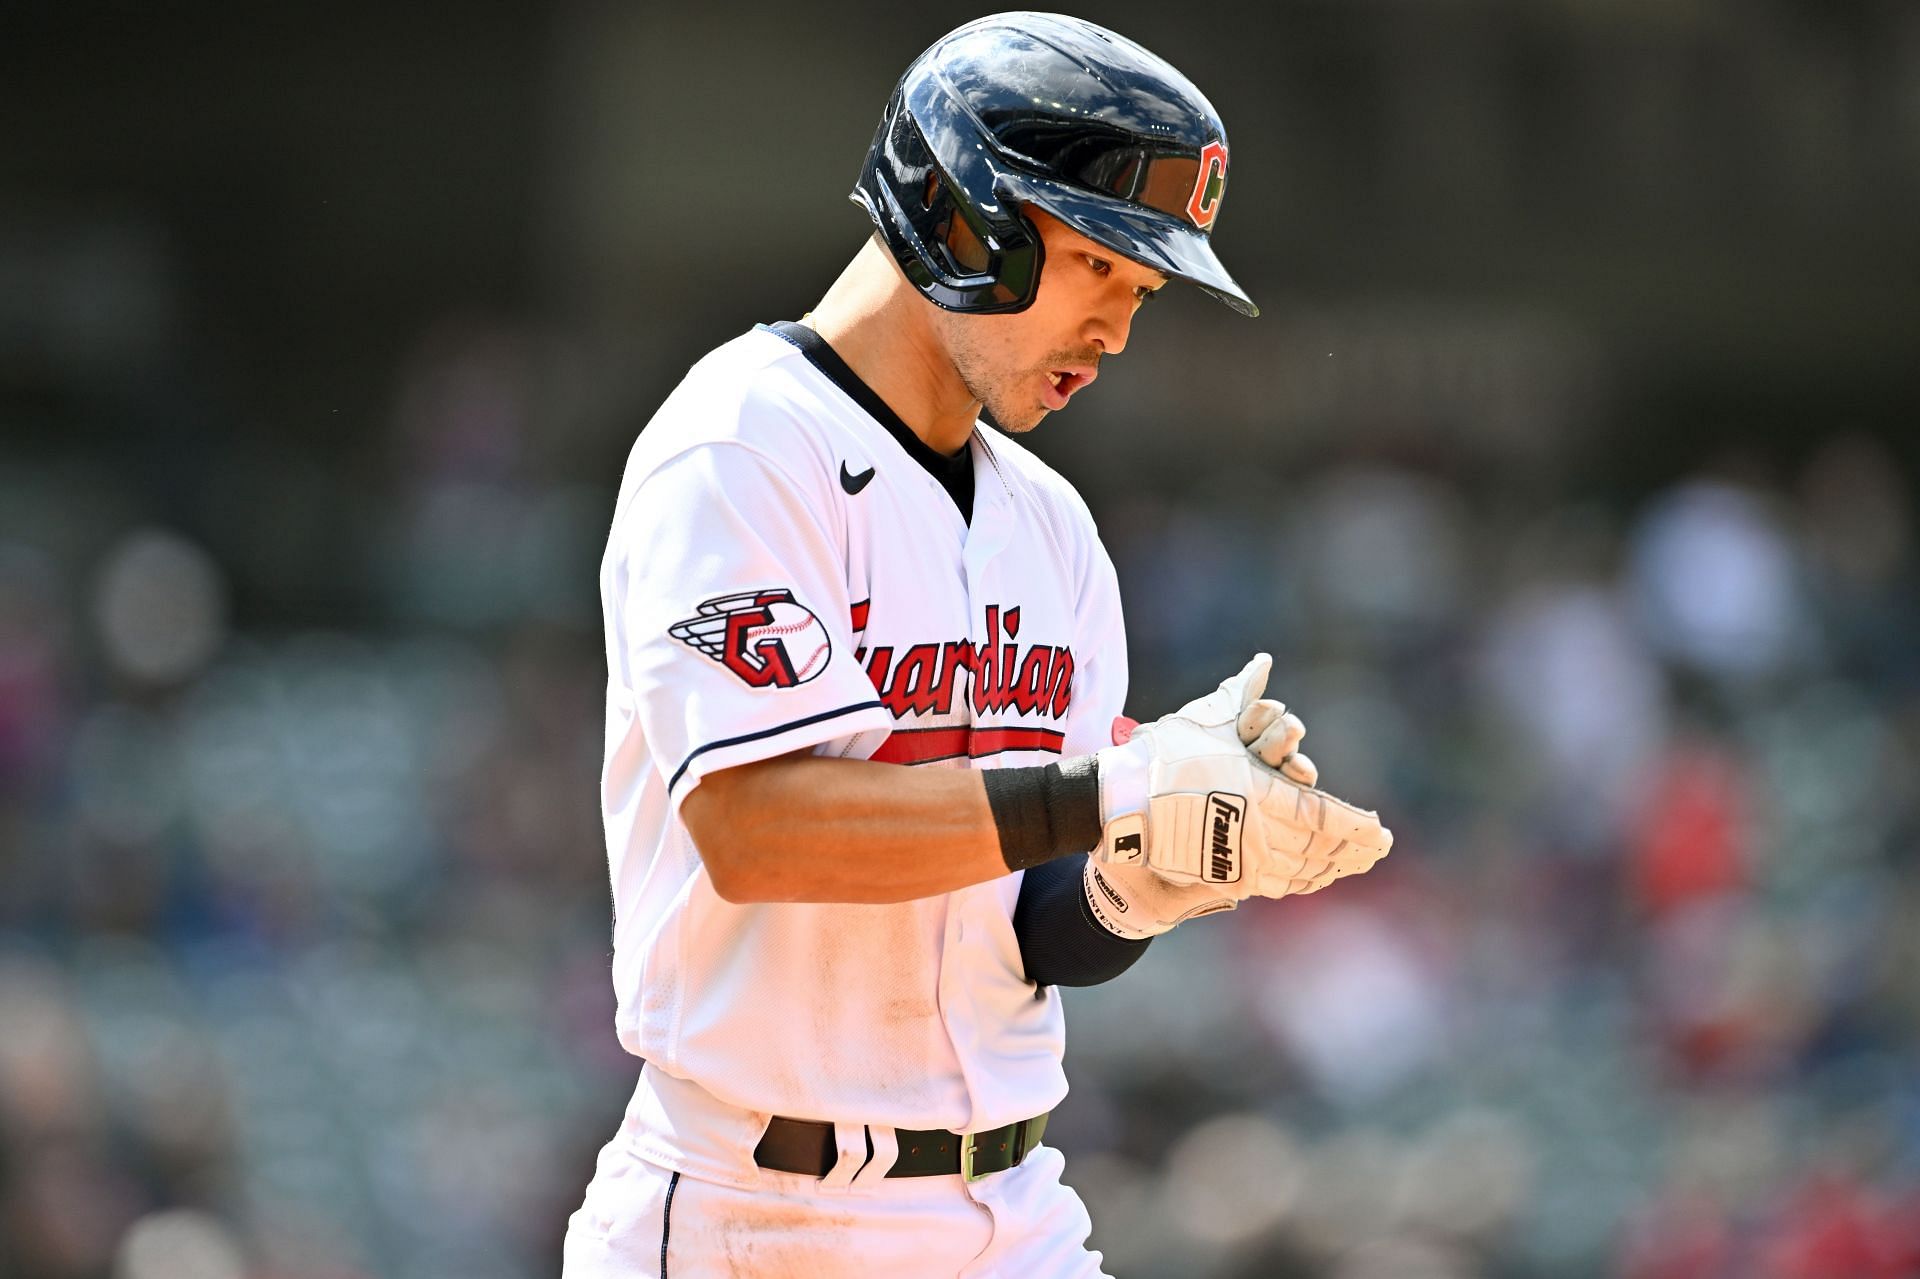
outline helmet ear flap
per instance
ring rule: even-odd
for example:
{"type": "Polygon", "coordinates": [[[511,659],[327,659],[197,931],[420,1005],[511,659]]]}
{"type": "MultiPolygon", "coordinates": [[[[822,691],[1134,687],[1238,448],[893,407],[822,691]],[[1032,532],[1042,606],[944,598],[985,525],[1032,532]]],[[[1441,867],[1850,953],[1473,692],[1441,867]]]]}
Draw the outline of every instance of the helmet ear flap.
{"type": "MultiPolygon", "coordinates": [[[[882,121],[853,199],[866,208],[903,273],[928,299],[947,310],[980,313],[1013,313],[1029,307],[1037,290],[1043,248],[1036,230],[1000,192],[993,168],[970,146],[960,153],[957,173],[942,166],[899,89],[882,121]]],[[[941,99],[926,106],[956,116],[950,103],[941,99]]],[[[947,119],[941,127],[951,131],[956,121],[947,119]]]]}
{"type": "Polygon", "coordinates": [[[933,228],[935,244],[953,266],[955,275],[976,276],[989,273],[992,267],[991,252],[948,194],[948,189],[937,171],[929,173],[925,206],[934,216],[933,228]]]}

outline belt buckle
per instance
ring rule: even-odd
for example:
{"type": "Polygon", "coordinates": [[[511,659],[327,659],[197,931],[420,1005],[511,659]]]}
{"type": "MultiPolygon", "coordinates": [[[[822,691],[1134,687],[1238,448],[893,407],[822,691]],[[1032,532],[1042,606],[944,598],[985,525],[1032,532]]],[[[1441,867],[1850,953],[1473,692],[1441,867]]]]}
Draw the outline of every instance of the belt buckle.
{"type": "Polygon", "coordinates": [[[977,1134],[969,1132],[960,1134],[959,1155],[960,1173],[965,1183],[974,1182],[987,1174],[976,1174],[975,1169],[975,1155],[977,1144],[977,1134]]]}

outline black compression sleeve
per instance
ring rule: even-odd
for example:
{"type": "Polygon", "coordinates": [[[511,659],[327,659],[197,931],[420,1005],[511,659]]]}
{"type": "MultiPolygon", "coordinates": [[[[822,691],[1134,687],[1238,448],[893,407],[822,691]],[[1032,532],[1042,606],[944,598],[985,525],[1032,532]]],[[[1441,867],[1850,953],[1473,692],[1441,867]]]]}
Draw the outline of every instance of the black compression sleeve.
{"type": "Polygon", "coordinates": [[[1091,850],[1101,838],[1099,782],[1096,757],[1086,756],[1049,765],[985,770],[982,775],[1005,862],[1010,870],[1023,870],[1072,853],[1091,850]]]}
{"type": "Polygon", "coordinates": [[[1122,974],[1146,951],[1151,939],[1135,941],[1118,937],[1096,921],[1086,899],[1083,881],[1085,854],[1063,857],[1026,871],[1018,898],[1013,923],[1027,977],[1038,985],[1087,986],[1100,984],[1122,974]]]}

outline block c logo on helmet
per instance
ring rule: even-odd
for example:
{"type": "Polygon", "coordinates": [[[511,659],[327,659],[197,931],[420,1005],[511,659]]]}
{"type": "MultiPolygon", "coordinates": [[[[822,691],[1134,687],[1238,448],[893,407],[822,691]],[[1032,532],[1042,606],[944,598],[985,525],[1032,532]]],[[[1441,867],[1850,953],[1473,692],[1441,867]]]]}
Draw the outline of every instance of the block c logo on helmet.
{"type": "Polygon", "coordinates": [[[1227,153],[1224,143],[1216,140],[1210,142],[1201,150],[1196,184],[1187,206],[1187,215],[1197,228],[1208,229],[1217,216],[1226,179],[1227,153]]]}

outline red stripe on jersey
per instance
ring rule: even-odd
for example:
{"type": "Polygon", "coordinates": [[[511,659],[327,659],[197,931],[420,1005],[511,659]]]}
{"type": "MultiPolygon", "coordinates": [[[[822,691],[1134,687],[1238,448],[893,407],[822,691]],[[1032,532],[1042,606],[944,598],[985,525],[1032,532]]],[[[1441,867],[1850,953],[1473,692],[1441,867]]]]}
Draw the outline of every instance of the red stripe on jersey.
{"type": "Polygon", "coordinates": [[[871,600],[867,600],[851,605],[851,620],[852,630],[856,633],[863,631],[867,626],[871,600]]]}
{"type": "Polygon", "coordinates": [[[978,728],[956,726],[944,728],[896,730],[870,758],[879,762],[915,764],[955,758],[980,758],[1007,751],[1036,750],[1058,754],[1063,752],[1064,735],[1061,731],[1033,728],[978,728]]]}

